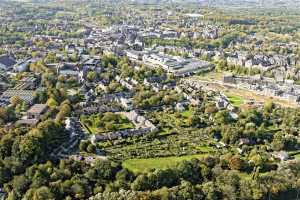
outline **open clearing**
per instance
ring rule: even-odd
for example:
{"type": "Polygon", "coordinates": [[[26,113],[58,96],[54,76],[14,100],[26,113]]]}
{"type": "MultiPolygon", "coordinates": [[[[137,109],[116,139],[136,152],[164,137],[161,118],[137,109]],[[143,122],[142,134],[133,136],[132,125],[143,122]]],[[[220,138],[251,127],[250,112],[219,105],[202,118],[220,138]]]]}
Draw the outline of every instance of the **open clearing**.
{"type": "Polygon", "coordinates": [[[245,103],[244,97],[243,99],[241,96],[233,95],[229,93],[225,93],[225,94],[229,100],[232,105],[238,107],[239,107],[245,103]]]}
{"type": "Polygon", "coordinates": [[[134,172],[135,173],[139,173],[146,172],[152,169],[166,169],[174,166],[180,162],[186,160],[190,160],[194,158],[202,158],[208,154],[196,154],[198,155],[193,155],[177,157],[162,157],[158,158],[138,159],[132,159],[124,161],[122,164],[123,167],[128,169],[134,172]]]}
{"type": "Polygon", "coordinates": [[[82,115],[80,119],[81,122],[85,127],[90,134],[99,134],[112,131],[118,131],[127,129],[131,129],[135,127],[133,123],[131,122],[123,115],[111,113],[104,113],[103,117],[98,114],[88,116],[82,115]]]}

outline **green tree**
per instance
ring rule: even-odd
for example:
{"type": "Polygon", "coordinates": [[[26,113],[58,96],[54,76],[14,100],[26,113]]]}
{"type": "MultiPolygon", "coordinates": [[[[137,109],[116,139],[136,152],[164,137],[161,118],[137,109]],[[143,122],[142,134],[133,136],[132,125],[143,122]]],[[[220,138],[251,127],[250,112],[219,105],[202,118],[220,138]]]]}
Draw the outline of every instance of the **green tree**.
{"type": "Polygon", "coordinates": [[[89,71],[87,75],[87,79],[90,81],[95,81],[97,77],[97,73],[94,71],[89,71]]]}
{"type": "Polygon", "coordinates": [[[12,98],[11,96],[10,102],[12,105],[12,106],[16,107],[18,105],[22,103],[22,99],[18,96],[13,96],[12,98]]]}
{"type": "Polygon", "coordinates": [[[245,164],[244,160],[241,159],[240,156],[236,155],[232,157],[229,161],[229,165],[230,169],[237,170],[241,170],[245,169],[245,164]]]}
{"type": "Polygon", "coordinates": [[[58,102],[53,98],[49,98],[47,102],[47,105],[51,108],[53,109],[54,108],[58,106],[58,102]]]}
{"type": "Polygon", "coordinates": [[[30,182],[24,175],[19,175],[21,176],[14,176],[13,180],[12,181],[13,192],[14,192],[16,196],[21,197],[26,191],[29,186],[30,182]]]}

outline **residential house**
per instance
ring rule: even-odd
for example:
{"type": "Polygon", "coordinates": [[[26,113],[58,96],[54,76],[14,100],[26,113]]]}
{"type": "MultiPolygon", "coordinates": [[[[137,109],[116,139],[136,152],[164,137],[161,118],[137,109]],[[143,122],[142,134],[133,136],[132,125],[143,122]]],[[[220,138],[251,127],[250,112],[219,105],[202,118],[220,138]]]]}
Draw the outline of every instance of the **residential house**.
{"type": "Polygon", "coordinates": [[[32,106],[27,112],[27,119],[39,119],[37,120],[41,119],[41,118],[45,112],[46,112],[48,108],[46,104],[36,104],[32,106]]]}
{"type": "Polygon", "coordinates": [[[22,79],[18,81],[18,84],[13,88],[16,90],[33,90],[37,88],[38,86],[39,80],[40,79],[32,75],[29,75],[22,78],[22,79]]]}
{"type": "Polygon", "coordinates": [[[19,73],[22,72],[28,71],[29,67],[30,63],[31,65],[31,61],[30,59],[28,60],[22,61],[15,64],[14,67],[14,71],[19,73]]]}
{"type": "Polygon", "coordinates": [[[130,50],[126,50],[125,52],[127,57],[130,59],[135,60],[142,60],[143,56],[143,52],[139,51],[130,50]]]}
{"type": "Polygon", "coordinates": [[[203,30],[202,37],[206,39],[217,39],[219,35],[218,32],[218,28],[214,27],[209,27],[211,26],[207,27],[203,30]]]}
{"type": "Polygon", "coordinates": [[[122,96],[119,97],[118,98],[117,96],[116,101],[122,105],[126,110],[131,110],[133,107],[132,99],[127,98],[122,96]]]}
{"type": "Polygon", "coordinates": [[[58,65],[57,66],[57,74],[60,75],[67,77],[75,77],[79,78],[79,72],[78,63],[62,63],[58,65]]]}
{"type": "Polygon", "coordinates": [[[27,111],[25,116],[22,117],[22,119],[17,121],[16,123],[17,125],[21,125],[30,126],[31,127],[36,125],[41,119],[46,112],[48,108],[46,104],[35,104],[27,111]]]}

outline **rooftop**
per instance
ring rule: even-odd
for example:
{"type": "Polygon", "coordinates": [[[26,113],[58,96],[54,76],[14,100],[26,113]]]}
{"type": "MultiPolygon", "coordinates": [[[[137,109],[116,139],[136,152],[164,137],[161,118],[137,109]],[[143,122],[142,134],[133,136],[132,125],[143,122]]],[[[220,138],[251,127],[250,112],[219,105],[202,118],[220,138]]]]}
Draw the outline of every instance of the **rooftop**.
{"type": "Polygon", "coordinates": [[[1,64],[7,67],[11,67],[16,64],[16,61],[11,56],[7,55],[4,55],[0,56],[0,64],[1,64]]]}
{"type": "Polygon", "coordinates": [[[13,89],[9,89],[5,91],[4,91],[2,95],[0,97],[0,102],[4,102],[3,103],[8,105],[11,97],[16,96],[20,97],[20,98],[28,103],[32,103],[32,102],[34,99],[34,95],[35,91],[31,90],[19,90],[13,89]]]}
{"type": "Polygon", "coordinates": [[[47,107],[47,105],[45,104],[36,104],[34,105],[26,112],[31,113],[38,113],[38,114],[43,112],[47,107]]]}

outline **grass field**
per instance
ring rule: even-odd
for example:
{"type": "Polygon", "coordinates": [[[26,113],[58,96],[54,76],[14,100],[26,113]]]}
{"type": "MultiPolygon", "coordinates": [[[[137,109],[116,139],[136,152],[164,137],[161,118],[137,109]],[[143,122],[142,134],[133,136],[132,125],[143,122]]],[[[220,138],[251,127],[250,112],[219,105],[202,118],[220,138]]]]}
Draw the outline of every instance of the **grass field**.
{"type": "Polygon", "coordinates": [[[128,120],[125,116],[117,114],[110,114],[110,117],[113,117],[113,119],[105,119],[105,118],[98,115],[85,116],[81,116],[81,122],[91,134],[98,134],[113,131],[115,131],[127,129],[131,129],[135,127],[133,123],[128,120]]]}
{"type": "Polygon", "coordinates": [[[294,151],[289,151],[288,153],[290,157],[296,159],[296,160],[300,160],[300,151],[298,150],[294,151]]]}
{"type": "Polygon", "coordinates": [[[193,113],[193,109],[189,109],[187,110],[182,112],[181,114],[182,116],[187,118],[191,116],[193,113]]]}
{"type": "Polygon", "coordinates": [[[222,80],[223,76],[223,73],[221,72],[212,71],[210,72],[204,73],[200,75],[196,76],[194,77],[196,77],[200,80],[222,80]]]}
{"type": "Polygon", "coordinates": [[[295,159],[300,160],[300,154],[298,154],[294,156],[295,159]]]}
{"type": "Polygon", "coordinates": [[[244,99],[240,96],[229,94],[225,94],[229,100],[232,105],[238,107],[244,104],[245,103],[244,99]]]}
{"type": "Polygon", "coordinates": [[[210,153],[214,151],[215,150],[211,147],[207,146],[199,146],[195,148],[198,150],[200,150],[204,153],[210,153]]]}
{"type": "Polygon", "coordinates": [[[113,131],[118,131],[127,129],[131,129],[135,127],[134,124],[133,124],[129,122],[124,123],[126,122],[118,124],[113,124],[114,128],[112,129],[107,129],[103,127],[98,127],[94,125],[90,126],[86,124],[85,124],[89,129],[91,132],[91,134],[97,134],[113,131]]]}
{"type": "Polygon", "coordinates": [[[299,106],[290,101],[286,100],[282,100],[282,99],[263,95],[255,93],[255,92],[244,89],[230,88],[231,89],[226,88],[228,89],[225,92],[225,93],[234,94],[234,96],[239,96],[244,99],[247,100],[253,100],[257,102],[272,102],[276,104],[278,104],[284,107],[297,107],[299,106]]]}
{"type": "Polygon", "coordinates": [[[176,157],[165,157],[159,158],[139,159],[133,159],[127,160],[122,163],[122,166],[135,173],[140,173],[148,171],[152,169],[166,169],[174,166],[180,162],[186,160],[190,160],[194,158],[201,158],[208,154],[197,154],[199,155],[195,155],[176,157]]]}

